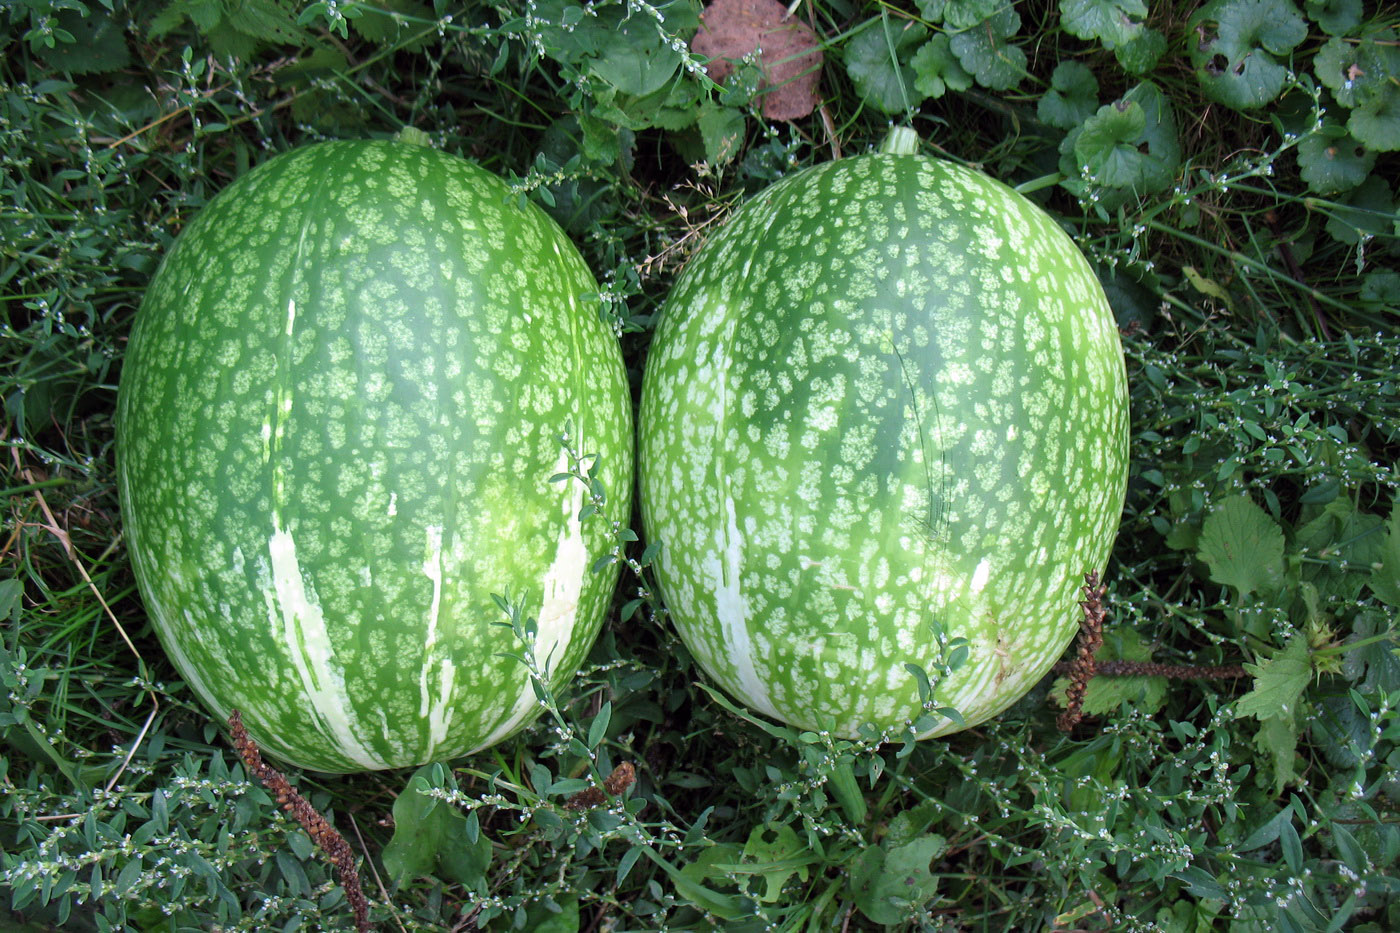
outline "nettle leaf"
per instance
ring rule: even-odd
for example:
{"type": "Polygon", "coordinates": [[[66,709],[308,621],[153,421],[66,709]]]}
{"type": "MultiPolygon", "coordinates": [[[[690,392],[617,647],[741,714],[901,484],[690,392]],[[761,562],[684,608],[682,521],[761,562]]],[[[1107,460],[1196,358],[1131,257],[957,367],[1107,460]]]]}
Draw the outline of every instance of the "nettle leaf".
{"type": "Polygon", "coordinates": [[[1305,7],[1308,16],[1328,35],[1339,36],[1348,33],[1361,23],[1363,8],[1362,0],[1306,0],[1305,7]]]}
{"type": "Polygon", "coordinates": [[[1098,104],[1098,83],[1092,72],[1086,65],[1074,60],[1064,60],[1057,66],[1051,76],[1051,87],[1039,101],[1037,109],[1039,118],[1050,125],[1067,130],[1074,128],[1094,114],[1098,104]]]}
{"type": "Polygon", "coordinates": [[[1082,39],[1089,40],[1098,39],[1106,49],[1112,50],[1118,45],[1134,40],[1141,34],[1148,9],[1144,0],[1060,0],[1061,23],[1065,30],[1082,39]]]}
{"type": "Polygon", "coordinates": [[[732,160],[741,150],[745,132],[745,116],[742,110],[710,104],[702,107],[697,121],[705,151],[706,161],[712,165],[722,165],[732,160]]]}
{"type": "Polygon", "coordinates": [[[1334,194],[1353,189],[1362,183],[1369,174],[1376,160],[1375,152],[1368,150],[1342,127],[1328,122],[1317,131],[1302,138],[1297,148],[1297,157],[1301,176],[1311,191],[1326,195],[1334,194]]]}
{"type": "Polygon", "coordinates": [[[913,50],[928,37],[929,31],[922,25],[911,21],[897,22],[888,17],[881,17],[872,21],[849,40],[844,51],[844,61],[848,74],[864,102],[887,114],[901,113],[918,105],[923,100],[915,86],[915,72],[907,63],[913,50]]]}
{"type": "Polygon", "coordinates": [[[921,46],[909,62],[915,74],[915,86],[924,96],[936,99],[943,96],[947,90],[962,91],[972,87],[973,78],[964,70],[951,49],[949,37],[941,32],[921,46]]]}
{"type": "Polygon", "coordinates": [[[1247,110],[1263,106],[1279,96],[1287,79],[1288,70],[1285,57],[1307,37],[1306,22],[1290,0],[1213,0],[1194,15],[1187,26],[1195,38],[1190,44],[1190,57],[1200,83],[1208,96],[1234,109],[1247,110]]]}
{"type": "Polygon", "coordinates": [[[1131,197],[1164,190],[1172,185],[1181,161],[1181,152],[1174,115],[1165,96],[1155,85],[1145,82],[1134,88],[1120,100],[1102,107],[1068,135],[1062,145],[1061,171],[1075,181],[1085,172],[1094,186],[1118,190],[1118,196],[1103,200],[1109,210],[1131,197]]]}
{"type": "Polygon", "coordinates": [[[1293,720],[1299,699],[1311,678],[1311,667],[1309,649],[1306,637],[1296,633],[1289,640],[1287,645],[1262,663],[1244,663],[1244,668],[1253,678],[1253,688],[1236,702],[1236,712],[1240,717],[1252,716],[1260,720],[1274,719],[1293,720]]]}
{"type": "Polygon", "coordinates": [[[1145,74],[1153,70],[1167,49],[1167,38],[1160,32],[1149,27],[1144,27],[1137,36],[1126,42],[1120,43],[1113,48],[1114,55],[1120,64],[1128,73],[1138,75],[1145,74]]]}
{"type": "MultiPolygon", "coordinates": [[[[1379,559],[1370,576],[1369,587],[1378,599],[1393,607],[1400,608],[1400,500],[1396,500],[1385,526],[1385,536],[1379,548],[1379,559]]],[[[1400,293],[1400,274],[1393,272],[1372,273],[1367,282],[1381,274],[1391,277],[1390,287],[1400,293]]]]}
{"type": "Polygon", "coordinates": [[[1287,785],[1296,781],[1299,776],[1296,766],[1296,753],[1299,734],[1296,718],[1268,718],[1261,721],[1254,740],[1255,747],[1265,755],[1272,768],[1273,778],[1273,792],[1276,797],[1287,785]]]}
{"type": "Polygon", "coordinates": [[[1284,535],[1278,524],[1247,495],[1242,494],[1225,500],[1213,508],[1207,516],[1202,527],[1197,556],[1209,566],[1211,580],[1235,589],[1242,596],[1257,592],[1267,593],[1276,590],[1282,582],[1284,570],[1284,535]]]}
{"type": "Polygon", "coordinates": [[[1008,90],[1017,86],[1026,73],[1027,57],[1022,48],[1007,41],[1019,30],[1020,17],[1009,3],[1000,7],[996,13],[984,21],[954,34],[950,41],[950,46],[964,68],[975,77],[978,83],[992,90],[1008,90]]]}

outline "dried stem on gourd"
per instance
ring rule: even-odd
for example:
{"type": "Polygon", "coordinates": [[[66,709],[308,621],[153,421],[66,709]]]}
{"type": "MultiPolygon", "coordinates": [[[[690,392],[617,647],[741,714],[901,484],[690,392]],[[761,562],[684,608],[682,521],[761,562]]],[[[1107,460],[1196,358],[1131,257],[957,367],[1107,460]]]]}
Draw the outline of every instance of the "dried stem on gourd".
{"type": "Polygon", "coordinates": [[[347,842],[305,798],[301,796],[282,774],[263,761],[257,745],[248,735],[243,725],[239,711],[234,709],[228,719],[234,746],[250,772],[275,796],[278,804],[283,810],[291,813],[317,846],[325,852],[338,871],[339,879],[354,913],[355,929],[361,933],[368,933],[371,929],[368,917],[369,908],[355,864],[354,854],[347,842]]]}

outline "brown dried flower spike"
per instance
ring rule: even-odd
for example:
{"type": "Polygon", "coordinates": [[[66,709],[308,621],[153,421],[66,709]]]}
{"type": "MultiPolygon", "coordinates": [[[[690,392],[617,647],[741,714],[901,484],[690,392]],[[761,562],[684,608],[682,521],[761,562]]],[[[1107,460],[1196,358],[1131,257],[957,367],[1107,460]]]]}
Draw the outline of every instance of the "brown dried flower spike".
{"type": "Polygon", "coordinates": [[[778,0],[715,0],[702,13],[702,27],[691,43],[693,53],[711,58],[709,73],[714,80],[721,83],[734,69],[730,61],[741,59],[757,50],[764,77],[760,100],[764,117],[774,120],[794,120],[811,114],[818,104],[817,90],[823,58],[818,37],[805,23],[787,14],[787,8],[778,0]]]}
{"type": "Polygon", "coordinates": [[[338,870],[339,879],[353,911],[356,930],[365,933],[371,930],[368,918],[369,907],[355,865],[354,853],[345,840],[286,779],[282,774],[263,761],[256,743],[248,736],[239,711],[234,709],[228,719],[234,746],[252,775],[273,793],[279,806],[292,814],[317,846],[324,851],[338,870]]]}

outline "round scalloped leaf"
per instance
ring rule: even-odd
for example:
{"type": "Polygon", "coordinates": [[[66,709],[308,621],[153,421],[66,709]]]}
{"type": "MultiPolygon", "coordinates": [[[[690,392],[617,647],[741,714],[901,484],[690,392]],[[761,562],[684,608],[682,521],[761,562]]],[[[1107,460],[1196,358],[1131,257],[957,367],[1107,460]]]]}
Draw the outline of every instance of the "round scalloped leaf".
{"type": "Polygon", "coordinates": [[[1279,96],[1288,78],[1288,67],[1282,59],[1307,37],[1307,28],[1304,19],[1290,0],[1215,0],[1198,11],[1187,24],[1190,34],[1201,37],[1190,44],[1190,57],[1203,90],[1213,99],[1234,109],[1245,110],[1261,107],[1279,96]]]}
{"type": "Polygon", "coordinates": [[[1333,36],[1341,36],[1353,30],[1361,21],[1363,10],[1362,0],[1306,0],[1305,7],[1308,16],[1326,33],[1333,36]]]}
{"type": "Polygon", "coordinates": [[[1328,210],[1328,218],[1325,228],[1334,239],[1349,245],[1355,245],[1364,237],[1384,236],[1392,233],[1396,224],[1394,197],[1389,185],[1379,175],[1372,175],[1345,196],[1345,200],[1333,203],[1328,210]]]}
{"type": "Polygon", "coordinates": [[[1319,194],[1330,195],[1354,189],[1368,176],[1376,160],[1376,154],[1368,150],[1343,128],[1335,124],[1327,124],[1321,130],[1303,137],[1299,142],[1297,155],[1302,177],[1310,190],[1319,194]]]}
{"type": "Polygon", "coordinates": [[[1166,98],[1155,85],[1144,82],[1134,88],[1120,100],[1101,108],[1067,136],[1061,147],[1060,169],[1069,179],[1063,186],[1082,197],[1093,190],[1100,205],[1110,211],[1134,196],[1164,190],[1172,184],[1181,161],[1181,152],[1174,115],[1166,98]]]}
{"type": "MultiPolygon", "coordinates": [[[[1393,311],[1400,311],[1400,272],[1388,270],[1376,270],[1367,274],[1363,281],[1359,297],[1365,305],[1393,311]]],[[[1391,536],[1397,542],[1392,545],[1400,558],[1400,534],[1392,529],[1391,536]]],[[[1393,528],[1397,526],[1394,512],[1391,519],[1393,528]]],[[[1400,571],[1400,559],[1396,559],[1396,568],[1400,571]]],[[[1396,593],[1400,594],[1398,587],[1396,593]]]]}
{"type": "Polygon", "coordinates": [[[1328,88],[1339,103],[1348,108],[1360,106],[1386,94],[1393,86],[1394,79],[1400,74],[1400,48],[1395,47],[1395,31],[1387,29],[1370,35],[1358,43],[1335,37],[1329,40],[1313,58],[1313,69],[1316,77],[1328,88]]]}
{"type": "Polygon", "coordinates": [[[1037,109],[1039,118],[1050,125],[1067,130],[1074,128],[1093,115],[1097,108],[1099,85],[1091,70],[1081,62],[1066,59],[1056,67],[1051,77],[1051,87],[1040,100],[1037,109]]]}
{"type": "Polygon", "coordinates": [[[955,29],[963,29],[975,26],[992,17],[1006,0],[919,0],[918,5],[921,15],[930,22],[935,23],[944,22],[955,29]]]}
{"type": "Polygon", "coordinates": [[[1389,85],[1383,94],[1377,95],[1354,109],[1347,123],[1347,128],[1355,138],[1374,150],[1387,152],[1400,149],[1400,90],[1394,85],[1389,85]]]}
{"type": "Polygon", "coordinates": [[[1143,23],[1149,11],[1144,0],[1063,0],[1060,4],[1062,26],[1069,33],[1085,40],[1099,39],[1106,49],[1113,49],[1138,37],[1144,29],[1143,23]]]}
{"type": "Polygon", "coordinates": [[[957,91],[967,90],[973,83],[973,77],[965,71],[951,50],[948,35],[940,33],[936,35],[916,52],[910,63],[916,75],[915,86],[922,94],[935,99],[941,97],[949,89],[957,91]]]}
{"type": "Polygon", "coordinates": [[[1119,44],[1112,49],[1120,65],[1130,74],[1141,75],[1151,72],[1166,51],[1167,39],[1161,32],[1146,26],[1130,41],[1119,44]]]}
{"type": "Polygon", "coordinates": [[[950,43],[962,66],[975,77],[978,83],[991,90],[1007,90],[1017,86],[1026,73],[1027,57],[1022,48],[1007,41],[1020,27],[1020,15],[1008,4],[987,20],[952,36],[950,43]]]}
{"type": "Polygon", "coordinates": [[[916,87],[915,71],[905,63],[911,50],[928,36],[928,28],[916,23],[897,24],[886,17],[869,21],[868,25],[850,39],[845,48],[843,60],[850,78],[864,102],[887,114],[901,113],[918,105],[923,99],[916,87]]]}

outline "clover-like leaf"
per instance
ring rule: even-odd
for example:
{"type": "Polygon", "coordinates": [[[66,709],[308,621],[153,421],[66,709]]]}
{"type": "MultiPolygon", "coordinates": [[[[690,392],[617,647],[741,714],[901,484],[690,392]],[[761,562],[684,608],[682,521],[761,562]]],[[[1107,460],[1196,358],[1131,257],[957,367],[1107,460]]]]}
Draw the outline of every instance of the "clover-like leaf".
{"type": "Polygon", "coordinates": [[[1297,148],[1297,155],[1301,176],[1311,191],[1326,195],[1334,194],[1355,188],[1368,176],[1376,160],[1376,154],[1363,146],[1343,128],[1333,123],[1327,123],[1317,131],[1302,138],[1297,148]]]}
{"type": "Polygon", "coordinates": [[[1039,118],[1050,125],[1067,130],[1079,125],[1097,110],[1098,83],[1091,70],[1081,62],[1066,59],[1057,66],[1051,76],[1051,87],[1039,101],[1037,109],[1039,118]]]}
{"type": "Polygon", "coordinates": [[[1326,34],[1340,36],[1348,33],[1361,23],[1363,8],[1362,0],[1306,0],[1305,7],[1307,14],[1326,34]]]}
{"type": "Polygon", "coordinates": [[[1099,40],[1105,48],[1111,50],[1138,37],[1144,29],[1143,22],[1149,11],[1144,0],[1060,0],[1061,25],[1068,32],[1084,40],[1099,40]]]}
{"type": "Polygon", "coordinates": [[[899,113],[918,105],[923,99],[915,86],[915,71],[906,63],[914,49],[928,37],[928,28],[913,22],[899,22],[884,16],[870,22],[847,42],[844,52],[844,62],[849,76],[857,91],[866,103],[885,113],[899,113]]]}
{"type": "Polygon", "coordinates": [[[1290,0],[1213,0],[1197,12],[1188,24],[1194,38],[1190,46],[1190,57],[1203,90],[1215,100],[1237,110],[1247,110],[1263,106],[1279,96],[1287,79],[1288,70],[1283,58],[1307,37],[1306,22],[1290,0]]]}
{"type": "Polygon", "coordinates": [[[940,33],[921,46],[909,62],[915,73],[915,86],[925,97],[940,98],[948,90],[961,91],[972,87],[973,78],[963,69],[956,56],[951,52],[949,36],[940,33]]]}
{"type": "Polygon", "coordinates": [[[1008,41],[1020,28],[1020,17],[1008,2],[986,20],[953,35],[950,40],[950,46],[964,68],[975,77],[979,84],[993,90],[1008,90],[1018,85],[1026,73],[1027,57],[1023,49],[1008,41]]]}

